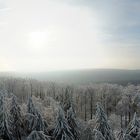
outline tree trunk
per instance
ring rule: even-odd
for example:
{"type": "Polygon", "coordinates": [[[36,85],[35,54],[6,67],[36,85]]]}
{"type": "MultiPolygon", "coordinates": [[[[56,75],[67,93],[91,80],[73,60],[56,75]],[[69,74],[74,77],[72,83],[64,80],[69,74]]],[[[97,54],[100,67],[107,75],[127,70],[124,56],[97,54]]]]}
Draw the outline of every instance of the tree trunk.
{"type": "Polygon", "coordinates": [[[87,119],[87,105],[86,96],[86,92],[85,94],[85,122],[87,119]]]}
{"type": "Polygon", "coordinates": [[[91,96],[90,107],[90,119],[92,119],[93,113],[93,96],[91,92],[91,96]]]}
{"type": "Polygon", "coordinates": [[[123,128],[123,126],[122,121],[123,123],[122,117],[122,113],[121,115],[121,128],[123,128]]]}

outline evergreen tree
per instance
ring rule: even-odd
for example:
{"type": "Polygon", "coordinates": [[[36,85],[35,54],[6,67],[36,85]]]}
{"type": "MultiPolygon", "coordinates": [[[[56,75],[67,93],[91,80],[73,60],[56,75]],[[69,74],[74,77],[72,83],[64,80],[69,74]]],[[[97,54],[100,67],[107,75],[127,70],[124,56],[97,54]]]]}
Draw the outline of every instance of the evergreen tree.
{"type": "Polygon", "coordinates": [[[37,110],[35,107],[31,98],[30,97],[27,105],[27,110],[26,121],[26,125],[28,132],[30,132],[34,130],[39,131],[45,131],[43,132],[48,133],[46,127],[45,123],[41,115],[37,110]]]}
{"type": "Polygon", "coordinates": [[[131,139],[129,140],[133,139],[137,139],[135,138],[139,137],[140,129],[140,124],[137,118],[137,116],[135,112],[133,119],[129,124],[126,130],[124,137],[125,140],[128,139],[128,140],[131,139]]]}
{"type": "Polygon", "coordinates": [[[10,139],[15,140],[21,140],[21,132],[22,120],[20,108],[17,102],[16,96],[13,95],[12,99],[11,108],[10,106],[10,111],[9,122],[8,120],[9,124],[10,136],[10,139]]]}
{"type": "Polygon", "coordinates": [[[72,94],[71,96],[72,92],[71,90],[73,90],[69,87],[66,87],[65,91],[64,102],[63,104],[64,110],[67,114],[67,110],[71,107],[72,99],[72,94]]]}
{"type": "Polygon", "coordinates": [[[66,119],[65,118],[64,112],[61,107],[60,109],[59,107],[58,115],[57,116],[55,128],[53,134],[53,135],[55,139],[56,140],[74,140],[74,137],[71,131],[71,129],[68,124],[66,119]]]}
{"type": "Polygon", "coordinates": [[[94,140],[94,135],[92,129],[90,127],[86,127],[88,128],[85,128],[81,134],[80,139],[81,140],[94,140]]]}
{"type": "Polygon", "coordinates": [[[72,134],[73,134],[75,140],[79,140],[80,138],[80,133],[77,122],[76,121],[76,117],[74,109],[71,107],[70,108],[67,112],[67,117],[68,125],[70,126],[72,134]]]}
{"type": "Polygon", "coordinates": [[[25,123],[24,121],[25,126],[25,130],[28,136],[28,134],[29,134],[34,130],[36,130],[37,122],[38,120],[36,116],[32,114],[28,113],[27,113],[25,117],[25,123]]]}
{"type": "Polygon", "coordinates": [[[123,140],[124,134],[123,129],[121,129],[117,135],[117,139],[119,140],[123,140]]]}
{"type": "Polygon", "coordinates": [[[105,140],[105,139],[100,131],[99,131],[95,129],[93,130],[94,140],[105,140]]]}
{"type": "Polygon", "coordinates": [[[134,139],[129,135],[126,134],[126,136],[125,134],[123,140],[137,140],[135,139],[134,139]]]}
{"type": "Polygon", "coordinates": [[[36,129],[38,131],[44,131],[45,129],[44,121],[40,113],[37,113],[37,120],[38,118],[36,129]]]}
{"type": "Polygon", "coordinates": [[[27,138],[27,140],[50,140],[50,137],[44,134],[44,132],[40,131],[32,131],[31,133],[27,138]]]}
{"type": "Polygon", "coordinates": [[[30,96],[27,104],[27,112],[34,115],[37,115],[37,111],[34,105],[31,97],[30,96]]]}
{"type": "Polygon", "coordinates": [[[112,131],[108,123],[107,117],[100,103],[97,103],[96,108],[96,124],[95,129],[101,132],[101,133],[105,139],[106,140],[114,140],[114,136],[112,131]]]}
{"type": "Polygon", "coordinates": [[[8,124],[7,116],[7,112],[5,108],[4,100],[4,96],[2,95],[0,95],[0,138],[7,139],[9,139],[9,135],[8,124]]]}

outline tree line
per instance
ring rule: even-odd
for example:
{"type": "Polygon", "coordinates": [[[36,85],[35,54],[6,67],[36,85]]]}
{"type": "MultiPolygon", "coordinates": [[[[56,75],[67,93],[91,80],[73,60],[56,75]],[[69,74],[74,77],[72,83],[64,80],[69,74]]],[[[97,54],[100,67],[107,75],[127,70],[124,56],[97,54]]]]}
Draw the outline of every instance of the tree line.
{"type": "Polygon", "coordinates": [[[122,140],[130,138],[138,139],[139,135],[139,120],[138,120],[140,113],[139,107],[140,99],[140,85],[135,85],[129,84],[125,86],[114,84],[103,83],[99,84],[75,85],[66,85],[64,84],[41,81],[39,81],[32,79],[27,79],[7,77],[0,77],[0,88],[2,92],[1,101],[1,105],[3,112],[0,118],[5,118],[2,124],[5,128],[4,135],[3,139],[9,137],[13,140],[16,140],[17,135],[20,139],[34,138],[33,139],[37,137],[43,139],[70,139],[71,136],[74,139],[80,139],[85,140],[82,138],[97,139],[107,139],[104,132],[100,131],[106,129],[113,139],[117,139],[122,140]],[[102,121],[108,123],[104,125],[108,128],[97,127],[97,123],[102,121]],[[104,113],[97,114],[97,110],[104,113]],[[15,110],[18,113],[12,114],[15,110]],[[98,117],[102,114],[105,117],[98,117]],[[135,132],[130,134],[130,130],[135,132]],[[13,118],[17,118],[14,121],[13,118]],[[19,129],[18,126],[22,126],[19,129]],[[16,131],[14,130],[19,130],[20,132],[16,131]],[[97,101],[99,103],[97,106],[97,101]],[[63,126],[65,128],[60,128],[63,126]],[[100,118],[99,120],[96,118],[100,118]]]}

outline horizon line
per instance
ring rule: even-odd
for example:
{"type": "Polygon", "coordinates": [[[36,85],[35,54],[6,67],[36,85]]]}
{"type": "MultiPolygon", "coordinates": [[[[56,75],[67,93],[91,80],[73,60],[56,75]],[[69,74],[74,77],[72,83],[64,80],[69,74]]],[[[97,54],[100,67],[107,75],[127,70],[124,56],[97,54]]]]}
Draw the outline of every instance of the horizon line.
{"type": "Polygon", "coordinates": [[[11,71],[13,70],[9,71],[0,71],[0,73],[40,73],[55,72],[60,72],[75,71],[84,71],[99,70],[120,70],[124,71],[122,70],[127,71],[125,70],[130,71],[136,71],[140,70],[140,69],[132,69],[118,68],[83,68],[79,69],[63,69],[53,70],[39,71],[11,71]]]}

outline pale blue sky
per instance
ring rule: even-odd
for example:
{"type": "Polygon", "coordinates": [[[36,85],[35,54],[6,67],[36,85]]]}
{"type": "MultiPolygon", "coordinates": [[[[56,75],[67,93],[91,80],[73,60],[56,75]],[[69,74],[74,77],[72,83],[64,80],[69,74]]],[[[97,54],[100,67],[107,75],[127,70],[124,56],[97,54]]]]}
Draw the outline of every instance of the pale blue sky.
{"type": "Polygon", "coordinates": [[[140,0],[0,0],[0,67],[1,71],[26,71],[24,72],[54,70],[96,68],[108,68],[131,69],[140,69],[140,19],[140,0]]]}

